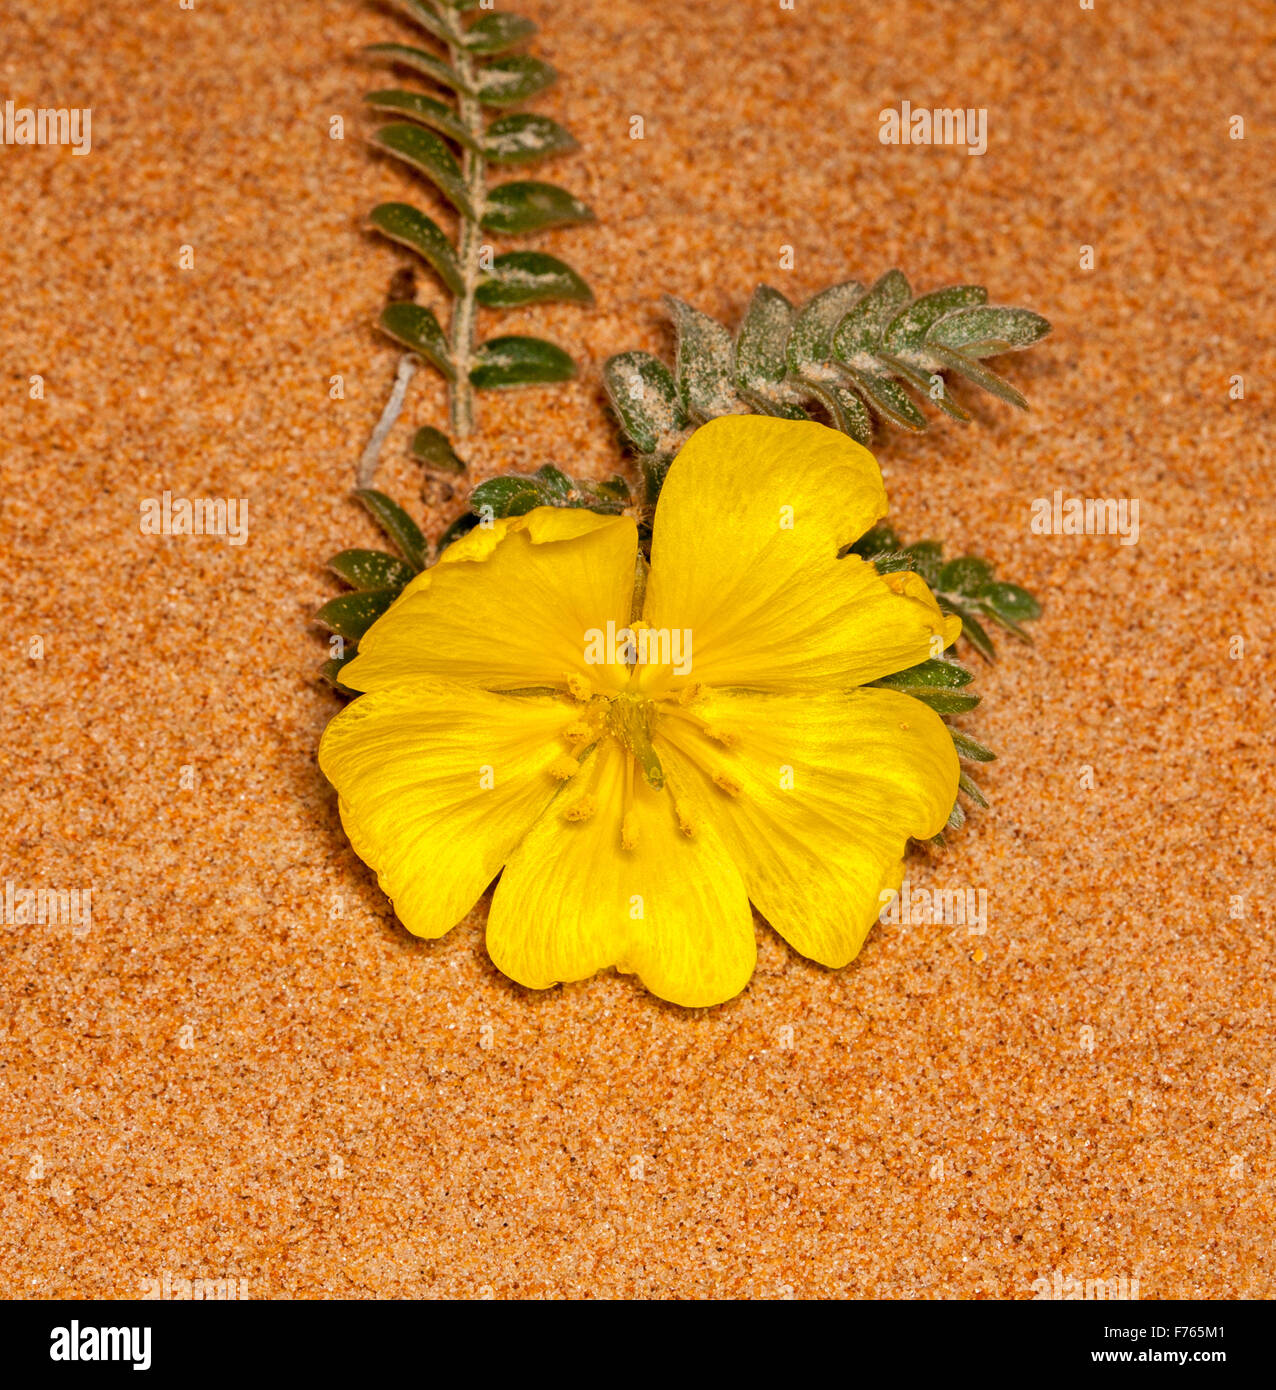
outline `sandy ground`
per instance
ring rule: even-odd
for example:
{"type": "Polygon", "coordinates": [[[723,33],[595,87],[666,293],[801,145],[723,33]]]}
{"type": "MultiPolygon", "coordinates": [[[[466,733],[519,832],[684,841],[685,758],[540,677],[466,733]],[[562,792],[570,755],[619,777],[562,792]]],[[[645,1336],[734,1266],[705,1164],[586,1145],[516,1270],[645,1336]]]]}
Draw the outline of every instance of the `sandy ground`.
{"type": "MultiPolygon", "coordinates": [[[[978,426],[887,438],[879,449],[900,530],[982,552],[1047,603],[1033,650],[1005,644],[968,726],[1003,754],[983,780],[994,802],[941,857],[910,860],[913,886],[987,890],[987,935],[944,924],[878,928],[854,966],[832,974],[797,957],[762,924],[754,985],[727,1007],[687,1014],[615,975],[536,995],[501,978],[481,946],[485,905],[439,943],[411,940],[344,839],[314,748],[337,702],[315,676],[325,649],[309,615],[333,591],[324,557],[375,532],[345,495],[396,357],[370,326],[401,255],[359,230],[371,204],[410,191],[407,176],[366,151],[359,95],[383,80],[356,56],[361,43],[407,35],[396,18],[353,0],[199,0],[195,6],[8,0],[0,101],[93,108],[93,150],[0,147],[4,697],[3,879],[16,887],[92,888],[92,929],[5,923],[0,968],[0,1243],[6,1295],[136,1297],[149,1277],[242,1278],[250,1297],[539,1296],[1031,1297],[1039,1277],[1138,1277],[1143,1298],[1273,1296],[1273,1273],[1273,555],[1273,5],[927,4],[749,0],[670,6],[627,0],[524,1],[565,81],[535,108],[564,119],[584,146],[550,173],[597,206],[600,224],[537,238],[587,274],[600,304],[500,314],[489,327],[554,336],[583,362],[573,386],[483,398],[473,476],[548,462],[603,477],[619,462],[598,379],[608,353],[669,346],[656,301],[663,290],[733,319],[763,278],[796,296],[899,265],[920,289],[968,278],[1055,321],[1052,340],[1004,368],[1033,401],[1032,414],[978,402],[978,426]],[[987,108],[988,153],[879,144],[878,111],[900,103],[987,108]],[[248,499],[249,542],[140,535],[139,504],[163,493],[248,499]],[[1029,534],[1031,500],[1063,493],[1140,499],[1140,540],[1029,534]]],[[[383,485],[415,503],[409,427],[442,421],[442,393],[422,375],[388,453],[383,485]]]]}

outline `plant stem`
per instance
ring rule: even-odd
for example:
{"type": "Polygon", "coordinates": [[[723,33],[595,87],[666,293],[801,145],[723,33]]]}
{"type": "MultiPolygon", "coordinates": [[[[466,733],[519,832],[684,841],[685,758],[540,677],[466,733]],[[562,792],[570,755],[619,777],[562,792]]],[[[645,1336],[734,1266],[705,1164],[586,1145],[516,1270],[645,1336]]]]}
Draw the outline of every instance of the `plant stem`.
{"type": "MultiPolygon", "coordinates": [[[[486,163],[481,148],[485,132],[481,103],[477,97],[458,92],[458,116],[479,149],[463,149],[462,169],[467,195],[474,213],[474,221],[461,214],[458,254],[463,280],[463,290],[455,302],[451,320],[451,349],[456,378],[450,392],[449,417],[452,436],[462,440],[471,433],[474,421],[473,389],[469,377],[473,359],[476,312],[476,291],[480,279],[481,221],[485,208],[486,190],[486,163]]],[[[464,88],[474,91],[474,69],[459,32],[453,28],[449,40],[449,61],[464,88]]]]}
{"type": "Polygon", "coordinates": [[[356,488],[363,489],[371,487],[384,443],[401,413],[408,386],[421,360],[413,353],[409,353],[400,358],[392,391],[380,418],[361,456],[356,475],[356,488]]]}

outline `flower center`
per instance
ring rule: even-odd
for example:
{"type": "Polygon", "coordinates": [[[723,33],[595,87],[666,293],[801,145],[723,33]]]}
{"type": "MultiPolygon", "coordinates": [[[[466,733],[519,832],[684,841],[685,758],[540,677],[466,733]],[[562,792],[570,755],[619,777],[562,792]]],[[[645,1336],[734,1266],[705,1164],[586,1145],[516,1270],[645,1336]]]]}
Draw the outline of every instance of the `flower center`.
{"type": "Polygon", "coordinates": [[[624,693],[605,700],[604,720],[607,729],[629,752],[641,768],[648,785],[658,790],[664,787],[664,772],[651,740],[652,732],[657,716],[656,703],[644,697],[624,693]]]}
{"type": "MultiPolygon", "coordinates": [[[[563,731],[569,750],[550,767],[551,774],[565,781],[577,775],[583,757],[607,739],[613,739],[625,750],[620,835],[623,849],[634,850],[638,842],[638,820],[635,809],[635,784],[638,769],[651,789],[663,792],[666,782],[664,770],[652,739],[657,728],[703,771],[720,793],[733,798],[742,794],[742,783],[726,765],[722,755],[737,746],[737,735],[712,724],[690,707],[701,697],[701,686],[692,684],[677,693],[653,697],[631,687],[612,694],[599,693],[584,677],[574,675],[566,678],[567,693],[584,706],[580,717],[563,731]]],[[[562,815],[569,821],[589,820],[600,809],[596,788],[599,760],[595,758],[583,793],[568,803],[562,815]]],[[[674,810],[682,833],[694,836],[698,820],[685,800],[675,797],[674,810]]]]}

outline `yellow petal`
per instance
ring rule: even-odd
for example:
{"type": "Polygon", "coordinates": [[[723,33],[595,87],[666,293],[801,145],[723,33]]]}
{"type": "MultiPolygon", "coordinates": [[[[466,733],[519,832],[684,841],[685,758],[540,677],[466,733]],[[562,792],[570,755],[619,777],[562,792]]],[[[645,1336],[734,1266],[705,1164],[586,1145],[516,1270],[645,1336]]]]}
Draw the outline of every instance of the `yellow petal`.
{"type": "Polygon", "coordinates": [[[621,841],[626,763],[632,762],[614,741],[601,744],[573,785],[569,785],[512,856],[494,895],[487,927],[487,946],[494,963],[511,978],[534,989],[581,979],[609,966],[636,974],[654,995],[687,1007],[722,1003],[745,987],[756,963],[754,922],[741,878],[709,827],[690,838],[679,828],[671,791],[654,792],[639,775],[634,779],[632,819],[627,828],[636,848],[625,850],[621,841]],[[594,798],[593,815],[569,820],[583,794],[594,798]]]}
{"type": "Polygon", "coordinates": [[[629,517],[605,517],[578,509],[538,508],[525,516],[498,520],[490,530],[478,527],[447,549],[438,563],[414,579],[360,641],[358,655],[342,671],[342,683],[362,692],[383,689],[412,678],[444,679],[493,691],[562,685],[568,672],[597,680],[600,671],[585,664],[586,633],[613,620],[622,627],[630,616],[637,545],[636,523],[629,517]]]}
{"type": "Polygon", "coordinates": [[[329,722],[319,746],[320,767],[339,793],[342,822],[357,853],[374,868],[402,923],[417,936],[438,937],[464,917],[562,785],[548,770],[564,753],[563,732],[579,715],[565,698],[510,696],[418,679],[360,697],[329,722]]]}
{"type": "Polygon", "coordinates": [[[708,738],[691,723],[667,716],[660,724],[657,747],[668,777],[684,786],[730,850],[758,910],[801,954],[828,966],[843,966],[857,954],[882,907],[881,892],[898,886],[905,847],[909,837],[928,838],[943,829],[956,796],[960,763],[941,718],[919,701],[886,689],[861,689],[843,693],[797,697],[715,692],[694,706],[719,737],[708,738]]]}
{"type": "Polygon", "coordinates": [[[878,576],[871,563],[837,554],[886,514],[886,498],[877,464],[868,451],[839,432],[811,422],[791,422],[756,416],[727,416],[699,428],[672,462],[656,511],[644,619],[656,630],[690,629],[693,655],[692,681],[762,690],[827,689],[858,685],[925,660],[953,640],[960,625],[943,617],[929,595],[919,598],[916,577],[903,583],[878,576]]]}

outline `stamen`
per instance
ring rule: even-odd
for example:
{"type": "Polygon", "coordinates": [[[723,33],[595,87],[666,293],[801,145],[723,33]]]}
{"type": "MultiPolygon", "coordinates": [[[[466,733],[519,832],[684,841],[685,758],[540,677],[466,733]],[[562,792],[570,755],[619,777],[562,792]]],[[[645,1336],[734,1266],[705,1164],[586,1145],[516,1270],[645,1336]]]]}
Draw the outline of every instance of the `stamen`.
{"type": "Polygon", "coordinates": [[[684,707],[690,704],[699,697],[702,692],[702,687],[700,683],[694,682],[681,690],[676,697],[679,705],[684,707]]]}
{"type": "Polygon", "coordinates": [[[594,691],[590,682],[583,676],[573,673],[565,673],[566,688],[569,695],[574,699],[581,702],[587,702],[594,696],[594,691]]]}
{"type": "Polygon", "coordinates": [[[625,762],[622,813],[621,840],[622,848],[628,851],[636,850],[638,841],[636,813],[634,807],[634,759],[626,755],[625,762]]]}
{"type": "Polygon", "coordinates": [[[740,736],[733,730],[725,729],[720,726],[714,725],[699,715],[682,708],[666,707],[665,712],[672,716],[692,724],[707,737],[727,748],[734,748],[740,744],[740,736]]]}
{"type": "Polygon", "coordinates": [[[596,814],[598,807],[598,801],[595,795],[589,793],[564,810],[564,819],[571,822],[581,822],[589,820],[596,814]]]}
{"type": "Polygon", "coordinates": [[[698,829],[698,824],[692,810],[684,800],[676,800],[675,805],[675,811],[678,821],[680,830],[688,837],[694,836],[698,829]]]}
{"type": "Polygon", "coordinates": [[[551,776],[560,781],[566,781],[574,777],[579,770],[580,765],[576,759],[564,754],[555,759],[549,766],[548,771],[551,776]]]}
{"type": "Polygon", "coordinates": [[[740,737],[735,731],[724,729],[718,726],[706,725],[704,730],[707,736],[729,749],[737,747],[740,742],[740,737]]]}
{"type": "Polygon", "coordinates": [[[739,797],[743,790],[742,784],[735,776],[723,771],[717,771],[712,774],[713,781],[721,790],[733,797],[739,797]]]}

